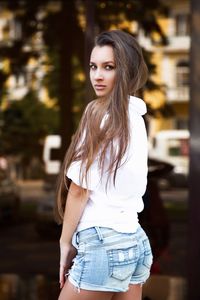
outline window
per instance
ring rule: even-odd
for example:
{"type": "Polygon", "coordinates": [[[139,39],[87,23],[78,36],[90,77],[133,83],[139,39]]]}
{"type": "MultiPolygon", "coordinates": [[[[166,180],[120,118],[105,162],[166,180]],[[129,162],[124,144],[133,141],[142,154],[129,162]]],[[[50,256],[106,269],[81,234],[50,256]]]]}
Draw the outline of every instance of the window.
{"type": "Polygon", "coordinates": [[[178,116],[177,117],[175,121],[175,128],[180,129],[188,129],[188,119],[189,118],[185,117],[186,118],[178,116]]]}
{"type": "Polygon", "coordinates": [[[188,61],[179,61],[176,66],[176,81],[177,87],[184,87],[189,86],[189,65],[188,61]]]}
{"type": "Polygon", "coordinates": [[[190,23],[189,14],[178,14],[175,16],[176,30],[176,36],[188,36],[190,33],[190,23]]]}
{"type": "Polygon", "coordinates": [[[58,148],[51,148],[50,155],[50,160],[54,161],[55,160],[59,160],[60,158],[60,149],[58,148]]]}
{"type": "Polygon", "coordinates": [[[169,139],[169,143],[168,154],[170,156],[176,157],[174,156],[188,156],[189,154],[189,144],[188,139],[181,139],[177,140],[173,139],[169,139]]]}

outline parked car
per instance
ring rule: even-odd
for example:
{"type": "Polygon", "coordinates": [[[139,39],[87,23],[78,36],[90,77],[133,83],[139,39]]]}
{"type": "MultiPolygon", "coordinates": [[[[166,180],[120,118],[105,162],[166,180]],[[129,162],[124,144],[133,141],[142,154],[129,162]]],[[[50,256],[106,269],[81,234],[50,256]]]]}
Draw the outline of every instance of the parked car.
{"type": "Polygon", "coordinates": [[[159,132],[158,132],[154,138],[153,142],[149,151],[150,158],[155,159],[159,159],[165,162],[173,165],[173,170],[169,177],[170,184],[173,186],[181,186],[179,187],[187,186],[189,169],[189,130],[164,130],[159,132]]]}
{"type": "Polygon", "coordinates": [[[18,189],[16,185],[11,179],[6,171],[2,170],[0,170],[0,221],[15,220],[17,220],[19,213],[20,202],[20,198],[18,189]]]}
{"type": "Polygon", "coordinates": [[[168,248],[170,239],[170,223],[168,217],[162,198],[160,191],[159,180],[168,176],[173,170],[173,166],[169,163],[165,163],[162,161],[150,159],[148,161],[148,181],[146,191],[143,197],[144,207],[143,211],[139,213],[139,219],[140,223],[147,233],[151,243],[154,258],[154,262],[152,267],[152,271],[158,270],[159,264],[158,259],[162,254],[168,248]]]}

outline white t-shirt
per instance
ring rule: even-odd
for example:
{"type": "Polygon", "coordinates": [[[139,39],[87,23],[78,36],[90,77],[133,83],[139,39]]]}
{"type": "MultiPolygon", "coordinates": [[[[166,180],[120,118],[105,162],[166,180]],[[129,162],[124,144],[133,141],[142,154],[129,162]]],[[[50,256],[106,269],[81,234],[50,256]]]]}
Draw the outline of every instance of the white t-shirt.
{"type": "MultiPolygon", "coordinates": [[[[122,161],[121,167],[117,170],[115,186],[113,184],[113,180],[110,180],[106,190],[107,174],[104,173],[101,180],[100,171],[98,167],[98,160],[96,159],[90,167],[86,185],[85,179],[81,185],[80,180],[80,169],[81,161],[73,162],[70,166],[67,172],[67,177],[71,179],[74,183],[90,190],[89,198],[82,216],[78,225],[77,231],[78,231],[95,226],[108,227],[120,232],[126,232],[131,233],[136,231],[138,226],[138,212],[142,211],[144,207],[142,197],[146,190],[147,178],[147,173],[148,169],[147,164],[147,154],[148,149],[146,129],[142,115],[146,114],[146,105],[144,101],[139,98],[130,95],[129,102],[130,138],[130,142],[125,155],[122,161]]],[[[106,156],[105,167],[109,159],[109,151],[108,149],[106,156]]]]}

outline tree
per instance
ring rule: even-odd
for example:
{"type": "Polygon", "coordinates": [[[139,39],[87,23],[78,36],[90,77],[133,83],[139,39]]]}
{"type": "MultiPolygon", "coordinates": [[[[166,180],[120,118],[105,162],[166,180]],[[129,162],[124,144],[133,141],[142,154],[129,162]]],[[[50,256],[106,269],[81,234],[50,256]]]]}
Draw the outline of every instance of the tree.
{"type": "MultiPolygon", "coordinates": [[[[9,9],[14,12],[16,21],[21,24],[22,32],[21,40],[13,40],[11,45],[4,45],[0,50],[0,57],[7,57],[10,62],[10,72],[7,77],[11,74],[15,74],[17,76],[25,71],[28,60],[32,57],[38,58],[40,52],[35,46],[33,42],[37,32],[42,31],[45,46],[44,47],[46,52],[49,56],[51,70],[48,74],[48,78],[43,82],[50,84],[48,87],[51,95],[56,96],[60,109],[60,133],[63,138],[61,153],[62,158],[71,140],[72,131],[74,131],[72,105],[74,97],[74,93],[72,77],[72,64],[77,52],[79,52],[78,56],[82,56],[80,61],[84,62],[84,51],[79,47],[83,40],[83,33],[77,23],[75,5],[75,1],[63,1],[52,4],[58,5],[58,10],[56,7],[48,10],[48,6],[52,1],[43,1],[43,3],[36,1],[14,1],[7,1],[7,4],[0,2],[0,4],[4,4],[9,9]],[[28,52],[23,50],[25,45],[28,46],[28,52]],[[38,17],[44,13],[45,17],[38,17]],[[74,39],[75,35],[79,39],[74,39]],[[56,82],[52,80],[56,78],[56,82]]],[[[2,86],[6,78],[2,78],[2,86]]]]}
{"type": "Polygon", "coordinates": [[[45,136],[51,133],[55,133],[58,128],[58,111],[54,108],[47,108],[42,102],[38,101],[38,99],[34,92],[29,92],[22,100],[18,101],[11,102],[8,108],[3,111],[3,120],[1,138],[1,152],[6,154],[10,156],[16,156],[21,163],[26,172],[31,162],[34,158],[40,161],[42,156],[43,141],[45,136]]]}
{"type": "Polygon", "coordinates": [[[67,148],[70,143],[72,134],[74,130],[73,105],[73,101],[75,97],[73,86],[73,60],[76,56],[80,57],[80,61],[84,62],[84,50],[80,46],[83,42],[83,33],[78,25],[76,17],[77,13],[76,12],[75,1],[61,1],[62,8],[55,13],[48,14],[44,22],[46,30],[44,32],[44,40],[47,46],[48,53],[58,53],[58,69],[54,68],[53,70],[53,74],[58,73],[58,81],[57,85],[58,91],[57,96],[60,109],[60,134],[62,138],[62,145],[60,153],[61,157],[63,158],[67,148]],[[47,30],[54,27],[53,31],[47,30]]]}
{"type": "MultiPolygon", "coordinates": [[[[12,47],[4,49],[4,54],[9,53],[13,63],[11,68],[12,72],[16,74],[23,71],[29,57],[34,54],[37,58],[38,53],[34,47],[24,54],[23,49],[24,45],[32,45],[31,42],[38,31],[42,32],[44,44],[44,49],[48,55],[50,65],[48,76],[45,80],[52,95],[56,96],[59,105],[60,113],[60,132],[62,139],[61,159],[62,158],[71,140],[71,137],[74,130],[74,115],[73,110],[74,102],[77,97],[77,91],[73,88],[76,86],[83,87],[80,81],[74,80],[74,67],[84,70],[84,36],[89,30],[91,34],[108,29],[113,25],[118,26],[124,20],[136,20],[141,28],[153,39],[152,32],[158,32],[162,42],[167,42],[156,21],[157,12],[164,12],[164,9],[158,0],[146,1],[148,0],[136,1],[130,0],[108,1],[98,0],[90,1],[92,0],[82,1],[84,0],[68,1],[62,0],[55,2],[46,0],[42,2],[36,1],[7,1],[7,6],[10,10],[14,11],[17,19],[22,25],[23,34],[21,40],[14,41],[12,47]],[[85,15],[89,17],[88,10],[95,15],[86,30],[77,18],[85,19],[85,15]],[[48,8],[51,3],[58,6],[56,9],[48,8]],[[95,25],[92,31],[90,25],[95,25]]],[[[79,103],[83,109],[85,103],[83,93],[79,91],[79,103]],[[83,97],[81,102],[80,97],[83,97]]],[[[88,53],[92,46],[92,42],[89,47],[85,48],[88,53]]],[[[149,88],[155,87],[152,82],[149,82],[149,88]]],[[[87,60],[90,56],[86,53],[87,60]]],[[[152,69],[155,66],[151,65],[152,69]]]]}

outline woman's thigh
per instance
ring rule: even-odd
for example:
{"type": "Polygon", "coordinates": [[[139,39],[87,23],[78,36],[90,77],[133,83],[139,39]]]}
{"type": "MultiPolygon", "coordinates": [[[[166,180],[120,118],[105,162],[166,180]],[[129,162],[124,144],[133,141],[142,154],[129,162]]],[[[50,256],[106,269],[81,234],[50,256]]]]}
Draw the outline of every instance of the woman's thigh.
{"type": "MultiPolygon", "coordinates": [[[[82,289],[79,291],[67,280],[65,283],[64,287],[63,287],[59,296],[58,300],[100,300],[111,300],[114,293],[112,292],[93,291],[84,290],[82,289]]],[[[120,299],[119,297],[118,300],[120,299]]]]}
{"type": "Polygon", "coordinates": [[[126,292],[119,292],[114,294],[111,299],[114,300],[142,300],[142,284],[130,284],[129,286],[129,290],[126,292]]]}

